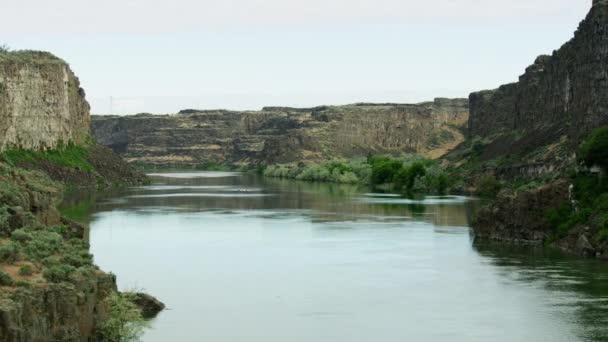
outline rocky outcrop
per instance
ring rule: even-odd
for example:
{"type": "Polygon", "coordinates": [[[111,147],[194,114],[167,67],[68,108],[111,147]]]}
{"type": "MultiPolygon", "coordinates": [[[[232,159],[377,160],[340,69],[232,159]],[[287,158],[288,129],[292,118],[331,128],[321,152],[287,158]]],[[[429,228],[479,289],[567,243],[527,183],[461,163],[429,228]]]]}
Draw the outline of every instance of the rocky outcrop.
{"type": "Polygon", "coordinates": [[[552,228],[546,217],[546,213],[549,209],[558,207],[568,200],[568,192],[569,182],[561,180],[534,190],[519,192],[502,192],[494,202],[488,206],[480,209],[473,224],[473,228],[476,239],[521,243],[541,244],[551,237],[552,228]]]}
{"type": "Polygon", "coordinates": [[[470,95],[470,115],[468,133],[469,138],[479,137],[488,138],[504,135],[496,145],[501,145],[501,150],[491,157],[507,154],[524,153],[556,141],[562,136],[566,136],[574,144],[596,127],[608,124],[608,2],[596,0],[590,12],[580,25],[573,38],[550,56],[539,56],[519,79],[517,83],[504,85],[495,90],[478,92],[470,95]],[[505,135],[516,135],[507,139],[505,135]]]}
{"type": "Polygon", "coordinates": [[[65,62],[47,53],[26,51],[10,52],[0,50],[0,245],[0,341],[26,342],[37,341],[95,342],[104,340],[99,331],[111,313],[109,302],[110,295],[116,293],[115,276],[100,271],[92,262],[87,243],[80,241],[86,237],[85,227],[61,217],[56,207],[62,196],[62,185],[49,178],[71,185],[88,185],[97,186],[118,183],[141,183],[146,177],[134,170],[107,148],[89,144],[90,122],[89,107],[77,79],[65,62]]]}
{"type": "Polygon", "coordinates": [[[58,144],[67,142],[84,143],[88,137],[90,121],[89,106],[85,99],[84,91],[80,87],[79,80],[64,61],[46,52],[21,51],[13,52],[0,51],[0,151],[9,148],[40,149],[45,148],[55,148],[58,144]]]}
{"type": "Polygon", "coordinates": [[[369,153],[393,153],[416,152],[434,157],[442,154],[464,140],[461,130],[468,120],[468,101],[463,99],[436,99],[435,101],[413,105],[401,104],[362,104],[308,108],[264,107],[260,112],[210,111],[186,110],[174,115],[93,116],[92,133],[97,142],[111,148],[131,162],[166,165],[172,164],[193,165],[209,163],[243,164],[276,163],[344,157],[363,156],[369,153]]]}
{"type": "Polygon", "coordinates": [[[74,342],[101,341],[97,336],[96,332],[98,325],[108,317],[107,297],[116,290],[115,277],[112,275],[99,272],[94,278],[74,284],[61,283],[18,289],[11,293],[4,293],[0,301],[0,340],[4,341],[25,342],[35,341],[46,342],[59,341],[74,342]]]}
{"type": "Polygon", "coordinates": [[[585,224],[579,223],[563,235],[558,233],[558,227],[553,226],[549,221],[550,211],[570,202],[569,194],[570,180],[559,180],[549,184],[529,190],[515,192],[511,191],[503,191],[494,202],[479,211],[472,225],[476,243],[485,243],[492,241],[522,244],[549,245],[560,249],[568,253],[584,257],[593,257],[608,260],[608,240],[598,239],[598,233],[601,227],[595,224],[585,224]]]}
{"type": "Polygon", "coordinates": [[[156,298],[148,294],[144,293],[134,293],[132,300],[136,306],[140,309],[144,318],[148,319],[153,318],[166,308],[165,304],[160,301],[156,298]]]}

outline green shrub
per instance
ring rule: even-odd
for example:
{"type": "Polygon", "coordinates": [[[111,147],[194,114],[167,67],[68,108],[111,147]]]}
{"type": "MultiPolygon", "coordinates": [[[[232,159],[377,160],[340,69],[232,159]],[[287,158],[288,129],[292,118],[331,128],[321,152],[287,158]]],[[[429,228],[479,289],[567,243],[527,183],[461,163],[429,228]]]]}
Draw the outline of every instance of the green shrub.
{"type": "Polygon", "coordinates": [[[11,263],[11,264],[19,260],[20,258],[20,251],[19,246],[15,243],[11,241],[9,241],[0,246],[0,262],[7,263],[11,263]]]}
{"type": "Polygon", "coordinates": [[[485,149],[485,146],[482,141],[478,140],[474,140],[471,146],[471,154],[475,157],[480,157],[483,153],[485,149]]]}
{"type": "Polygon", "coordinates": [[[12,286],[14,285],[14,281],[11,276],[7,273],[3,271],[0,271],[0,286],[12,286]]]}
{"type": "Polygon", "coordinates": [[[20,267],[19,274],[23,276],[30,276],[34,273],[34,269],[32,265],[30,264],[25,264],[20,267]]]}
{"type": "Polygon", "coordinates": [[[23,229],[18,229],[14,231],[11,235],[11,239],[16,242],[26,242],[31,240],[32,238],[32,234],[28,231],[22,228],[23,229]]]}
{"type": "Polygon", "coordinates": [[[401,171],[403,164],[403,162],[391,159],[387,157],[380,157],[378,158],[372,158],[372,163],[371,161],[372,168],[371,183],[374,185],[379,185],[393,182],[395,175],[401,171]]]}
{"type": "Polygon", "coordinates": [[[107,298],[107,302],[109,309],[109,318],[103,322],[99,330],[101,340],[109,342],[115,342],[138,341],[143,333],[146,323],[142,316],[141,312],[138,307],[133,304],[132,298],[132,294],[114,292],[107,298]]]}
{"type": "Polygon", "coordinates": [[[36,231],[32,236],[32,240],[28,241],[24,244],[23,251],[31,260],[42,260],[59,252],[64,241],[61,235],[52,231],[42,230],[40,231],[36,231]]]}
{"type": "Polygon", "coordinates": [[[604,169],[608,168],[608,127],[603,127],[595,130],[581,145],[579,149],[579,157],[589,166],[598,165],[604,169]]]}
{"type": "Polygon", "coordinates": [[[481,179],[478,185],[477,191],[477,195],[483,198],[493,199],[497,197],[498,194],[502,188],[502,184],[495,177],[491,176],[486,176],[481,179]]]}
{"type": "Polygon", "coordinates": [[[76,268],[70,265],[62,265],[56,264],[51,266],[44,270],[43,275],[47,280],[55,283],[66,282],[71,281],[71,276],[76,270],[76,268]]]}
{"type": "Polygon", "coordinates": [[[324,182],[330,180],[331,173],[328,169],[321,165],[312,165],[307,167],[298,175],[295,178],[299,180],[314,181],[319,181],[324,182]]]}
{"type": "Polygon", "coordinates": [[[6,232],[10,230],[10,226],[9,222],[11,215],[9,214],[8,207],[1,205],[0,208],[0,232],[6,232]]]}
{"type": "Polygon", "coordinates": [[[368,156],[367,159],[360,158],[348,160],[332,160],[325,162],[301,166],[289,165],[275,165],[266,167],[263,176],[296,179],[306,181],[314,181],[350,184],[368,184],[376,186],[392,184],[394,190],[407,193],[442,194],[446,193],[452,183],[449,176],[436,162],[413,155],[408,155],[398,158],[387,156],[368,156]]]}

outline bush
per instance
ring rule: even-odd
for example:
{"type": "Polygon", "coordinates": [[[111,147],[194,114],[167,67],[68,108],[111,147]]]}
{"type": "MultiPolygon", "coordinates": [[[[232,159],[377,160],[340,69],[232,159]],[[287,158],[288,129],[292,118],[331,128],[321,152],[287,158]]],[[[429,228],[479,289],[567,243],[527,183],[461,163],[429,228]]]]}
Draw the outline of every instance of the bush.
{"type": "Polygon", "coordinates": [[[483,153],[485,150],[485,146],[482,141],[476,139],[476,140],[473,141],[471,147],[471,154],[475,157],[480,157],[483,153]]]}
{"type": "Polygon", "coordinates": [[[71,280],[71,276],[76,270],[76,268],[70,265],[60,265],[56,264],[49,267],[43,272],[43,276],[49,281],[56,283],[64,282],[68,282],[71,280]]]}
{"type": "Polygon", "coordinates": [[[0,207],[0,232],[5,232],[10,231],[9,218],[10,220],[10,214],[7,207],[3,205],[1,206],[0,207]]]}
{"type": "Polygon", "coordinates": [[[3,271],[0,271],[0,286],[12,286],[14,285],[14,281],[11,276],[7,273],[3,271]]]}
{"type": "Polygon", "coordinates": [[[23,249],[24,253],[32,260],[42,260],[59,252],[60,251],[64,241],[61,235],[52,231],[43,230],[41,231],[36,231],[32,236],[32,240],[25,242],[23,249]]]}
{"type": "Polygon", "coordinates": [[[372,185],[379,185],[393,182],[395,175],[401,171],[403,164],[401,161],[394,160],[387,157],[381,157],[379,158],[373,158],[371,163],[372,169],[371,181],[372,185]]]}
{"type": "Polygon", "coordinates": [[[34,272],[33,266],[30,264],[25,264],[20,267],[19,274],[23,276],[31,276],[34,272]]]}
{"type": "Polygon", "coordinates": [[[299,174],[295,178],[299,180],[314,181],[323,181],[321,182],[329,181],[331,174],[329,170],[321,165],[313,165],[307,167],[299,174]]]}
{"type": "Polygon", "coordinates": [[[5,243],[1,246],[0,247],[0,262],[9,263],[13,263],[19,260],[20,258],[20,253],[19,246],[15,243],[11,241],[10,241],[6,243],[5,243]]]}
{"type": "Polygon", "coordinates": [[[502,188],[502,184],[495,177],[491,176],[486,176],[481,179],[478,186],[477,191],[477,195],[483,198],[493,199],[497,197],[498,194],[502,188]]]}
{"type": "Polygon", "coordinates": [[[31,233],[24,229],[16,229],[11,235],[11,239],[16,242],[24,242],[29,241],[33,238],[32,237],[31,233]]]}
{"type": "Polygon", "coordinates": [[[450,186],[450,177],[435,161],[424,159],[415,155],[407,155],[398,159],[387,156],[368,156],[366,160],[362,158],[349,160],[331,160],[326,162],[302,166],[288,165],[280,165],[268,166],[263,174],[267,177],[272,177],[296,179],[306,181],[314,181],[350,184],[368,184],[376,186],[392,184],[394,190],[409,193],[415,192],[427,194],[445,194],[450,186]]]}
{"type": "Polygon", "coordinates": [[[107,302],[109,309],[109,318],[100,326],[99,333],[102,341],[112,342],[138,341],[144,331],[146,324],[138,307],[133,303],[131,294],[114,292],[107,298],[107,302]]]}
{"type": "Polygon", "coordinates": [[[579,149],[579,156],[586,165],[591,166],[598,165],[604,169],[608,168],[608,127],[603,127],[595,130],[581,145],[579,149]]]}

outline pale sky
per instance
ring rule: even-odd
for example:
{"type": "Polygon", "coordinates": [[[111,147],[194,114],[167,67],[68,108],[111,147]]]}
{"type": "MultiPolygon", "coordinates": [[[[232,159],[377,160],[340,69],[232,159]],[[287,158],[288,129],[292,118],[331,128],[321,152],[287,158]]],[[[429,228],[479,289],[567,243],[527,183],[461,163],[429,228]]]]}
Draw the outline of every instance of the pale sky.
{"type": "Polygon", "coordinates": [[[308,106],[362,102],[420,102],[439,97],[467,97],[471,91],[495,88],[501,84],[514,81],[539,54],[549,54],[568,40],[591,6],[590,0],[235,0],[1,0],[0,41],[14,49],[48,50],[69,62],[80,79],[95,114],[171,113],[186,108],[259,109],[263,106],[308,106]]]}

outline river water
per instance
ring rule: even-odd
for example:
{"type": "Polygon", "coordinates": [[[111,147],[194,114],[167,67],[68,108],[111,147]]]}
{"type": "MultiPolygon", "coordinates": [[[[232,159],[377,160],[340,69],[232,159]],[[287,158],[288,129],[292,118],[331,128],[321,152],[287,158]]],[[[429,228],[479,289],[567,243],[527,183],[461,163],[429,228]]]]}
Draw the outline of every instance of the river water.
{"type": "Polygon", "coordinates": [[[99,267],[116,273],[120,289],[145,290],[165,302],[169,308],[152,321],[142,341],[287,342],[520,341],[608,341],[608,264],[564,255],[551,250],[473,244],[468,225],[479,202],[463,197],[430,197],[414,200],[388,194],[373,193],[368,189],[350,185],[321,184],[269,179],[235,173],[211,172],[153,174],[153,185],[104,194],[79,193],[67,198],[63,208],[90,226],[91,250],[99,267]]]}

